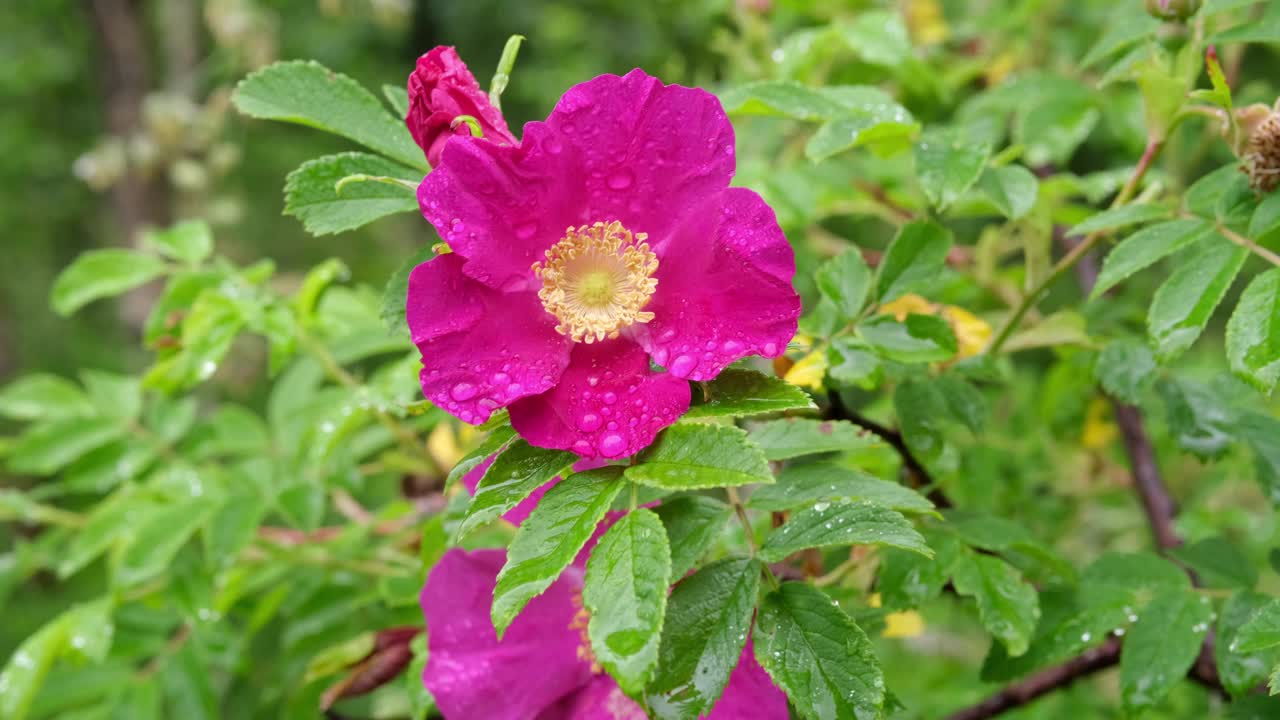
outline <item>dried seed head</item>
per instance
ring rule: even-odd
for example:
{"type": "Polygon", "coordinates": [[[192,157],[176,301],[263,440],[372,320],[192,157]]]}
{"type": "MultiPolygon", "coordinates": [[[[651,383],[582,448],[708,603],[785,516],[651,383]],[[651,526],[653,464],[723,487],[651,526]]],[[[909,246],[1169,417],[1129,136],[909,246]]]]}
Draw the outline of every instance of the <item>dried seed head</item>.
{"type": "Polygon", "coordinates": [[[1245,152],[1242,156],[1242,171],[1248,175],[1252,187],[1261,192],[1270,192],[1280,186],[1280,112],[1272,111],[1249,131],[1245,152]]]}
{"type": "Polygon", "coordinates": [[[1146,0],[1145,5],[1149,14],[1159,19],[1169,21],[1179,21],[1188,19],[1199,11],[1202,5],[1202,0],[1146,0]]]}

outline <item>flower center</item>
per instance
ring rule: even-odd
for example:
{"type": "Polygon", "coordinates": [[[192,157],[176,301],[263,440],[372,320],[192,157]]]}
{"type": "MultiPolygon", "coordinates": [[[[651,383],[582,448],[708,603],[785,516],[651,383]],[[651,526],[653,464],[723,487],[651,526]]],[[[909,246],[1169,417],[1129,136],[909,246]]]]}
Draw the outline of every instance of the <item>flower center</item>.
{"type": "Polygon", "coordinates": [[[652,276],[659,264],[656,256],[645,241],[648,235],[641,233],[634,234],[616,221],[608,223],[597,222],[590,226],[570,227],[562,239],[546,251],[544,260],[532,265],[533,273],[543,282],[538,294],[546,310],[557,318],[556,330],[577,342],[590,343],[618,337],[620,330],[636,323],[644,323],[653,319],[653,313],[643,311],[658,283],[652,276]]]}

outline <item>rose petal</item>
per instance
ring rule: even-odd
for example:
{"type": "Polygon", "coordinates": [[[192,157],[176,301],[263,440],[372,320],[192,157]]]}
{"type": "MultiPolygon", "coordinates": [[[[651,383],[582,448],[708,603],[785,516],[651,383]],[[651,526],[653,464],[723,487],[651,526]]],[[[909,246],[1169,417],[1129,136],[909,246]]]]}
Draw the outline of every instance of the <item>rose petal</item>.
{"type": "Polygon", "coordinates": [[[456,135],[471,136],[471,130],[465,125],[453,126],[455,119],[462,115],[472,116],[480,124],[485,140],[500,144],[515,145],[519,144],[509,130],[500,110],[494,107],[454,48],[442,46],[433,49],[420,57],[407,85],[410,106],[405,122],[416,142],[423,149],[430,165],[437,166],[445,143],[456,135]]]}
{"type": "Polygon", "coordinates": [[[533,718],[591,680],[590,664],[577,656],[582,635],[570,626],[578,610],[574,600],[582,588],[582,573],[572,567],[527,606],[507,630],[501,643],[497,640],[488,616],[497,575],[505,561],[505,553],[498,550],[465,551],[454,549],[447,552],[433,569],[420,598],[428,630],[428,662],[422,679],[446,719],[525,720],[533,718]]]}
{"type": "Polygon", "coordinates": [[[406,313],[413,340],[422,354],[421,384],[426,397],[465,422],[479,424],[487,420],[493,411],[523,397],[543,392],[552,386],[568,364],[570,341],[555,331],[553,318],[546,313],[533,293],[500,293],[465,276],[461,271],[462,259],[449,253],[415,267],[409,278],[406,313]]]}
{"type": "Polygon", "coordinates": [[[597,675],[584,687],[566,699],[556,715],[544,715],[545,720],[646,720],[646,716],[642,708],[624,694],[615,681],[606,675],[597,675]]]}
{"type": "Polygon", "coordinates": [[[712,379],[726,366],[747,355],[780,356],[795,333],[801,309],[800,300],[791,283],[795,272],[794,255],[769,206],[754,191],[733,187],[709,199],[654,248],[659,257],[657,290],[645,309],[656,315],[650,323],[633,325],[628,331],[658,362],[675,376],[699,381],[712,379]]]}
{"type": "Polygon", "coordinates": [[[717,98],[702,90],[664,84],[636,69],[624,77],[606,75],[569,89],[546,122],[527,123],[521,147],[505,147],[461,136],[447,144],[438,166],[420,184],[417,195],[423,213],[455,252],[466,258],[465,273],[494,288],[534,288],[531,264],[542,259],[547,248],[560,240],[568,227],[617,220],[633,232],[649,234],[651,243],[668,233],[679,218],[728,185],[735,167],[733,131],[717,98]]]}
{"type": "Polygon", "coordinates": [[[651,241],[659,240],[682,218],[707,197],[727,187],[735,171],[735,133],[717,97],[701,89],[666,84],[636,68],[625,76],[603,75],[568,89],[537,134],[547,134],[540,142],[561,141],[581,174],[573,179],[582,184],[574,190],[588,200],[583,222],[618,220],[634,232],[648,232],[651,241]]]}
{"type": "Polygon", "coordinates": [[[600,343],[575,345],[569,365],[554,388],[542,395],[521,399],[510,406],[512,425],[527,441],[536,446],[571,450],[583,457],[617,458],[633,454],[647,446],[661,429],[673,423],[688,409],[690,398],[689,384],[669,374],[652,372],[642,349],[629,339],[621,338],[600,343]]]}
{"type": "Polygon", "coordinates": [[[789,720],[788,704],[785,694],[774,685],[771,679],[755,659],[752,642],[748,639],[737,665],[731,674],[725,691],[707,716],[707,720],[738,720],[742,718],[752,718],[756,720],[789,720]]]}

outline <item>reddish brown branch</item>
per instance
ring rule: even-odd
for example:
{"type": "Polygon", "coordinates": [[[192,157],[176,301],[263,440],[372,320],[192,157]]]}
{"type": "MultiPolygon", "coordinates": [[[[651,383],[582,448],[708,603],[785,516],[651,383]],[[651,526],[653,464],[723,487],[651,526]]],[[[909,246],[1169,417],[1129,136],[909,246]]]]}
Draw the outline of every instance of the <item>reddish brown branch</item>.
{"type": "Polygon", "coordinates": [[[903,469],[911,487],[930,487],[927,497],[939,508],[952,508],[950,500],[937,486],[931,475],[910,449],[900,432],[867,418],[847,407],[837,392],[830,392],[828,396],[829,404],[827,415],[829,419],[840,419],[847,420],[865,429],[883,440],[897,451],[903,463],[903,469]]]}
{"type": "Polygon", "coordinates": [[[1009,685],[975,705],[963,709],[948,716],[948,720],[982,720],[995,717],[1005,712],[1028,704],[1046,694],[1068,686],[1077,680],[1117,664],[1120,656],[1120,642],[1113,638],[1103,644],[1059,665],[1044,669],[1024,679],[1009,685]]]}

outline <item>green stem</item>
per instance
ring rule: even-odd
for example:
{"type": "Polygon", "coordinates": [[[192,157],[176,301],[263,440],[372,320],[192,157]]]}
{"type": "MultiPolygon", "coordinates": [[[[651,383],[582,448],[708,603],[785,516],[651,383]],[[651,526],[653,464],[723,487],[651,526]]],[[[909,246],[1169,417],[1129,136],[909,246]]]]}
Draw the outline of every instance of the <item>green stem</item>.
{"type": "Polygon", "coordinates": [[[1216,231],[1232,242],[1246,249],[1266,261],[1280,268],[1280,255],[1277,254],[1259,245],[1253,241],[1231,230],[1219,223],[1216,226],[1216,231]]]}
{"type": "MultiPolygon", "coordinates": [[[[734,486],[724,488],[728,499],[743,529],[745,537],[753,557],[758,555],[758,548],[750,521],[746,513],[745,508],[734,486]]],[[[761,562],[762,571],[769,583],[775,590],[779,588],[779,582],[766,562],[761,562]]]]}
{"type": "MultiPolygon", "coordinates": [[[[1099,231],[1089,235],[1074,247],[1056,263],[1038,285],[1028,292],[1003,325],[993,341],[988,346],[985,352],[989,354],[996,354],[1013,334],[1028,311],[1038,302],[1049,287],[1067,272],[1099,242],[1108,232],[1099,231]]],[[[1133,198],[1138,186],[1165,144],[1162,139],[1150,139],[1147,144],[1142,157],[1124,186],[1110,205],[1109,209],[1117,208],[1126,204],[1133,198]]]]}

